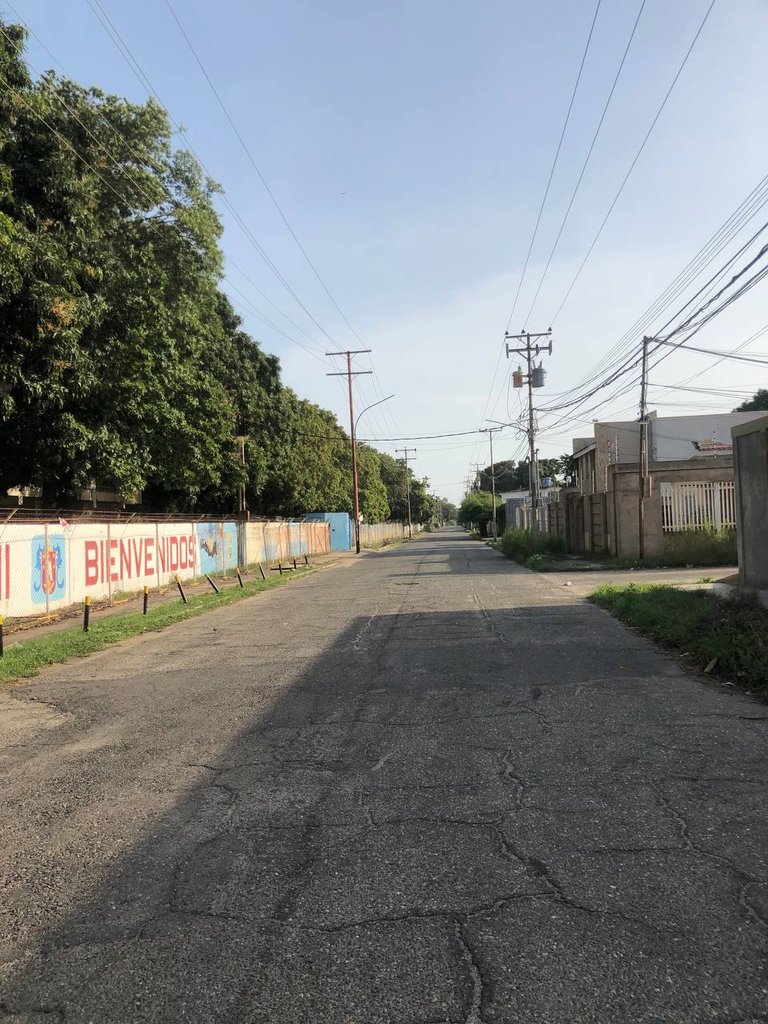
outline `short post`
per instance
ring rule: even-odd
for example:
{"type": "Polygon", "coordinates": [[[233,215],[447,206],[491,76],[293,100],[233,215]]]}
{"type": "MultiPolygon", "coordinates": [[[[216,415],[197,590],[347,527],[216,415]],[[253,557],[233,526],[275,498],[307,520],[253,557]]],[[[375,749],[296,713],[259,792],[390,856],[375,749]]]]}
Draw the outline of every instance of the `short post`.
{"type": "Polygon", "coordinates": [[[238,579],[239,585],[243,589],[244,585],[239,567],[236,567],[236,574],[238,579]]]}
{"type": "Polygon", "coordinates": [[[211,578],[207,573],[206,578],[209,583],[213,589],[216,594],[221,593],[215,582],[211,578]]]}
{"type": "Polygon", "coordinates": [[[91,603],[91,596],[89,595],[84,598],[83,621],[83,632],[88,632],[89,630],[91,603]]]}
{"type": "Polygon", "coordinates": [[[181,581],[177,573],[175,576],[175,580],[182,600],[185,605],[189,602],[188,601],[181,581]]]}
{"type": "Polygon", "coordinates": [[[4,657],[4,628],[3,630],[4,623],[4,619],[2,615],[0,615],[0,657],[4,657]]]}
{"type": "Polygon", "coordinates": [[[259,568],[262,580],[264,580],[267,578],[263,567],[261,563],[259,563],[259,568]]]}
{"type": "Polygon", "coordinates": [[[307,566],[310,564],[309,561],[308,556],[306,553],[304,556],[304,561],[307,566]]]}
{"type": "Polygon", "coordinates": [[[293,559],[293,566],[295,572],[297,568],[297,564],[295,556],[293,559]]]}
{"type": "Polygon", "coordinates": [[[143,591],[143,615],[147,615],[148,610],[149,590],[149,586],[144,586],[143,591]]]}

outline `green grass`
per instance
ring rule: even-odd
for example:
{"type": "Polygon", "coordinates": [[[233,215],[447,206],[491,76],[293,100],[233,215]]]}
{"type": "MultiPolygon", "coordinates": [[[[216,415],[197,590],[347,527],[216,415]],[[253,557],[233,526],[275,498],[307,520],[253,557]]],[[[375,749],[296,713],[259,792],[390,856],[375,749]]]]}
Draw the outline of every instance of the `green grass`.
{"type": "Polygon", "coordinates": [[[689,665],[702,671],[716,658],[712,672],[737,686],[768,695],[768,610],[757,605],[741,601],[725,601],[709,593],[680,590],[669,586],[649,584],[631,584],[624,586],[601,586],[590,597],[591,601],[668,649],[685,654],[689,665]]]}
{"type": "Polygon", "coordinates": [[[189,597],[186,606],[180,600],[150,607],[146,617],[139,612],[105,616],[100,619],[97,611],[93,609],[89,633],[83,632],[82,625],[7,646],[4,657],[0,661],[0,684],[15,679],[35,676],[45,666],[63,662],[73,657],[82,657],[103,649],[110,645],[146,632],[161,630],[175,623],[233,603],[288,582],[293,578],[313,572],[311,568],[300,567],[294,574],[246,582],[243,587],[230,587],[217,594],[212,591],[189,597]]]}
{"type": "Polygon", "coordinates": [[[564,543],[562,538],[546,533],[539,532],[528,529],[510,528],[504,532],[500,542],[500,549],[506,557],[535,569],[550,568],[552,556],[556,556],[564,551],[564,543]]]}

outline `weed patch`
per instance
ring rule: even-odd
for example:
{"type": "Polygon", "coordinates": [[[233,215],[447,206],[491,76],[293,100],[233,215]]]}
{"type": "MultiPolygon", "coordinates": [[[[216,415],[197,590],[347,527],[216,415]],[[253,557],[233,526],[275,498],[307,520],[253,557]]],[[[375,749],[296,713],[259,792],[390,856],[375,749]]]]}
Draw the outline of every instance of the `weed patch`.
{"type": "Polygon", "coordinates": [[[561,554],[564,550],[564,543],[562,538],[528,529],[510,528],[505,531],[501,539],[500,547],[505,556],[513,560],[533,568],[551,567],[551,556],[561,554]]]}
{"type": "Polygon", "coordinates": [[[668,649],[684,653],[691,666],[702,671],[710,665],[713,673],[736,685],[768,696],[768,611],[762,607],[741,601],[725,601],[708,593],[680,590],[669,586],[650,584],[631,584],[624,586],[601,586],[590,596],[590,600],[668,649]]]}

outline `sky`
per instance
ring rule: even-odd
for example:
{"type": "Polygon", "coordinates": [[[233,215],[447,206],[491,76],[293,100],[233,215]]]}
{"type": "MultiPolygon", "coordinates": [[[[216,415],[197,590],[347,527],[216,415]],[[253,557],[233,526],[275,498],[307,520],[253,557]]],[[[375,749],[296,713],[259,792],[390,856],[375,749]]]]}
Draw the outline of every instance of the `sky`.
{"type": "MultiPolygon", "coordinates": [[[[610,402],[610,387],[573,413],[543,411],[593,370],[763,178],[768,159],[767,102],[768,5],[762,0],[717,0],[566,304],[557,312],[705,16],[711,0],[601,0],[595,20],[596,0],[259,0],[172,0],[174,10],[208,75],[199,66],[165,0],[0,0],[0,12],[9,21],[24,20],[33,32],[26,52],[34,73],[53,68],[83,83],[144,102],[147,92],[96,15],[108,16],[168,112],[213,178],[223,186],[230,209],[221,206],[227,290],[248,331],[281,360],[284,381],[300,395],[334,411],[347,428],[347,395],[327,350],[371,348],[354,365],[375,374],[355,378],[357,411],[392,393],[395,397],[361,416],[358,435],[374,441],[384,451],[416,447],[414,469],[436,492],[458,502],[474,463],[489,463],[486,434],[429,439],[421,435],[477,431],[486,419],[516,423],[524,408],[508,377],[518,360],[504,357],[504,330],[553,331],[545,387],[537,392],[540,455],[555,456],[572,449],[572,438],[591,434],[591,419],[635,418],[640,398],[636,384],[610,402]],[[573,206],[534,307],[533,299],[642,3],[638,25],[573,206]],[[525,274],[523,270],[593,19],[594,29],[525,274]],[[254,246],[254,238],[291,287],[289,293],[254,246]]],[[[677,351],[651,372],[650,401],[660,416],[729,409],[768,381],[767,367],[677,351]],[[725,393],[677,391],[670,386],[697,376],[689,385],[725,393]]],[[[760,284],[698,334],[692,344],[719,351],[733,349],[768,324],[765,286],[760,284]]],[[[526,440],[516,425],[495,435],[495,459],[524,457],[526,440]]],[[[706,273],[644,329],[652,334],[705,282],[706,273]]],[[[737,250],[763,221],[758,211],[711,269],[737,250]]],[[[768,333],[748,344],[741,354],[768,352],[768,333]]]]}

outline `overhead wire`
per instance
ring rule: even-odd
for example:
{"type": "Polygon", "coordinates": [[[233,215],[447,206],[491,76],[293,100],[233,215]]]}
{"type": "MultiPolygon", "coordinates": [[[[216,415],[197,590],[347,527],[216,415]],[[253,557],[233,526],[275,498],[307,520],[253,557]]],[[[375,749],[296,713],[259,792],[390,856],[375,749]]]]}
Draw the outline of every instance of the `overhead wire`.
{"type": "MultiPolygon", "coordinates": [[[[139,180],[109,150],[58,91],[50,90],[45,94],[55,99],[80,126],[106,156],[108,160],[149,203],[152,208],[156,203],[156,197],[150,194],[139,180]]],[[[87,160],[73,145],[70,141],[51,125],[15,90],[11,90],[16,97],[91,170],[130,207],[131,201],[127,196],[115,190],[96,167],[87,160]]],[[[316,353],[298,341],[273,322],[224,275],[223,280],[245,300],[250,307],[248,311],[279,334],[314,358],[319,359],[316,353]]],[[[97,107],[96,112],[121,144],[125,144],[125,140],[102,110],[97,107]]],[[[268,301],[299,330],[306,334],[300,326],[293,321],[262,292],[234,262],[230,260],[263,297],[268,301]]],[[[163,182],[159,181],[159,185],[165,199],[173,206],[177,205],[176,199],[163,182]]],[[[59,67],[66,71],[50,50],[39,37],[34,36],[59,67]]],[[[125,148],[139,163],[143,162],[142,156],[128,143],[125,148]]],[[[0,33],[21,53],[20,48],[0,25],[0,33]]],[[[151,225],[156,223],[150,219],[145,219],[144,224],[151,225]]],[[[28,61],[28,65],[39,75],[39,71],[28,61]]]]}
{"type": "Polygon", "coordinates": [[[524,322],[529,323],[542,288],[569,217],[570,213],[584,177],[623,69],[638,27],[647,0],[642,0],[630,34],[596,128],[556,236],[551,249],[524,322]]]}
{"type": "MultiPolygon", "coordinates": [[[[113,21],[102,5],[101,0],[87,0],[89,7],[144,88],[166,113],[177,134],[182,138],[206,175],[212,180],[213,176],[181,126],[173,117],[113,21]]],[[[279,269],[226,195],[221,193],[220,199],[223,204],[272,273],[326,339],[330,346],[341,352],[341,347],[314,315],[279,269]]],[[[340,378],[335,378],[343,393],[344,385],[340,378]]],[[[323,347],[316,339],[312,339],[322,351],[323,347]]]]}
{"type": "Polygon", "coordinates": [[[541,221],[569,122],[588,53],[591,44],[598,15],[601,5],[601,0],[597,1],[589,32],[568,106],[548,178],[539,209],[523,267],[518,283],[511,311],[508,318],[506,329],[508,331],[513,318],[541,221]]]}
{"type": "Polygon", "coordinates": [[[550,325],[554,325],[580,277],[591,255],[641,156],[649,139],[655,128],[699,38],[705,26],[716,0],[711,1],[666,93],[602,221],[575,275],[554,314],[549,321],[550,325]]]}
{"type": "MultiPolygon", "coordinates": [[[[361,345],[365,343],[344,312],[302,242],[261,169],[230,112],[173,5],[171,0],[164,1],[187,46],[235,136],[270,200],[311,271],[346,326],[361,345]]],[[[374,388],[378,393],[377,397],[381,399],[384,397],[377,380],[374,380],[374,388]]],[[[386,414],[392,415],[389,410],[381,410],[386,414]]]]}

